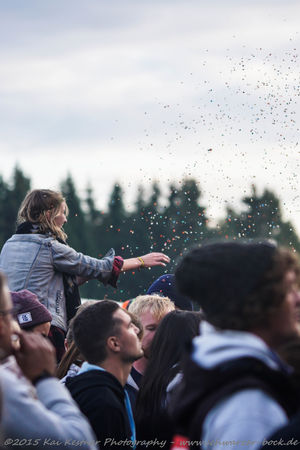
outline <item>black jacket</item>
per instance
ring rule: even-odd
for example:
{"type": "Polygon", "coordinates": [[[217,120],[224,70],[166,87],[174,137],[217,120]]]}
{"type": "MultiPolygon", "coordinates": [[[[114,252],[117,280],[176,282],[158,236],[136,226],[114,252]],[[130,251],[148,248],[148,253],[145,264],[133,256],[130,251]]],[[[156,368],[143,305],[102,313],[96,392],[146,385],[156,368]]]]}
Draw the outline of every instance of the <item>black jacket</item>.
{"type": "Polygon", "coordinates": [[[108,448],[112,449],[129,448],[128,444],[124,446],[120,445],[120,441],[131,440],[131,431],[125,403],[125,395],[123,387],[113,375],[108,372],[92,370],[76,376],[67,378],[66,385],[75,401],[77,402],[81,410],[88,419],[97,437],[99,448],[108,448]]]}

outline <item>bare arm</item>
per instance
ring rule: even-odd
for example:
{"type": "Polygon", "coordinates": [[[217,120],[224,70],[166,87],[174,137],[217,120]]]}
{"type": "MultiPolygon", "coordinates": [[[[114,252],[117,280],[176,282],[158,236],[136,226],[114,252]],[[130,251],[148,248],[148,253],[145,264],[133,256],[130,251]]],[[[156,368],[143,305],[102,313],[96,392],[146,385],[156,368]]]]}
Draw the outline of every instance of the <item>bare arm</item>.
{"type": "Polygon", "coordinates": [[[124,262],[122,269],[123,272],[144,267],[147,268],[147,267],[162,266],[166,266],[166,264],[170,262],[170,258],[166,255],[161,253],[150,253],[139,257],[132,258],[128,259],[125,259],[124,262]]]}
{"type": "MultiPolygon", "coordinates": [[[[166,264],[170,262],[170,258],[164,254],[155,252],[144,255],[140,257],[136,257],[127,259],[124,259],[123,264],[121,271],[124,272],[141,268],[145,268],[157,266],[166,266],[166,264]]],[[[77,285],[82,285],[91,278],[77,276],[77,285]]]]}

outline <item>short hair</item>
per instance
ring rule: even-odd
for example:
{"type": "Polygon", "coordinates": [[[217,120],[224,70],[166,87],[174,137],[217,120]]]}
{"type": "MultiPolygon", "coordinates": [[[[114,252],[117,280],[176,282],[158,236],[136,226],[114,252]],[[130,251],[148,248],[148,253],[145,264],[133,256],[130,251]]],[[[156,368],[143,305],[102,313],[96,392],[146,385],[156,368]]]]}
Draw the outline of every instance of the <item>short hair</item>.
{"type": "Polygon", "coordinates": [[[179,290],[190,297],[202,307],[206,319],[217,328],[249,331],[258,327],[268,326],[270,317],[278,308],[284,300],[288,289],[285,279],[286,273],[291,270],[295,272],[299,282],[299,264],[295,255],[286,249],[278,248],[268,242],[254,243],[244,243],[231,242],[209,244],[193,249],[183,258],[176,271],[176,279],[179,290]]]}
{"type": "Polygon", "coordinates": [[[76,316],[82,311],[88,307],[100,301],[101,300],[88,300],[83,303],[77,308],[76,315],[71,319],[69,323],[69,327],[66,336],[68,346],[68,350],[64,354],[57,368],[56,372],[56,376],[60,379],[64,377],[67,373],[70,367],[73,363],[77,364],[81,366],[82,365],[78,363],[83,361],[83,356],[80,352],[74,341],[73,332],[73,323],[76,316]]]}
{"type": "Polygon", "coordinates": [[[109,337],[114,335],[118,335],[120,320],[113,318],[114,313],[120,308],[117,302],[110,300],[103,300],[86,308],[76,315],[73,322],[73,330],[74,342],[85,359],[88,363],[96,364],[104,361],[107,356],[107,351],[106,344],[109,337]]]}
{"type": "MultiPolygon", "coordinates": [[[[17,219],[17,223],[20,224],[28,221],[39,225],[39,231],[43,233],[50,232],[55,236],[65,241],[67,237],[66,233],[59,227],[55,223],[55,218],[59,211],[61,204],[66,201],[61,192],[47,189],[37,189],[28,192],[23,201],[19,209],[17,219]],[[51,212],[49,219],[46,213],[48,211],[51,212]]],[[[68,209],[66,205],[66,214],[68,214],[68,209]]]]}
{"type": "Polygon", "coordinates": [[[87,300],[79,306],[76,310],[76,314],[69,322],[68,330],[66,336],[66,338],[68,346],[72,346],[71,345],[74,340],[73,333],[73,322],[75,317],[82,311],[86,308],[102,300],[87,300]]]}
{"type": "Polygon", "coordinates": [[[140,295],[129,305],[128,311],[135,315],[138,319],[144,312],[149,311],[157,320],[161,320],[162,317],[167,313],[174,310],[175,306],[173,302],[167,297],[162,297],[158,295],[140,295]]]}

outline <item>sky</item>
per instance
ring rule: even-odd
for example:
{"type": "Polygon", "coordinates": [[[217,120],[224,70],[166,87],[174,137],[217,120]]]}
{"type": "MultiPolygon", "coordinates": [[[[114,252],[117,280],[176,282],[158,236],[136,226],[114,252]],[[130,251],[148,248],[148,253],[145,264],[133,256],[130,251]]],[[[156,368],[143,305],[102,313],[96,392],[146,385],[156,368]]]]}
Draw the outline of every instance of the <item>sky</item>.
{"type": "Polygon", "coordinates": [[[241,208],[241,197],[250,194],[252,184],[257,185],[259,195],[266,188],[274,191],[281,201],[285,219],[290,220],[300,234],[299,153],[299,115],[300,75],[298,54],[300,47],[299,27],[300,5],[299,0],[150,0],[0,0],[0,135],[1,175],[8,181],[17,163],[31,179],[33,188],[57,188],[69,172],[73,177],[80,196],[84,197],[88,183],[93,187],[97,204],[101,209],[105,206],[114,183],[120,183],[124,190],[126,208],[132,209],[137,186],[142,184],[148,193],[153,181],[158,181],[165,196],[171,182],[179,183],[186,177],[196,178],[202,193],[201,203],[207,207],[207,215],[213,225],[224,215],[226,206],[241,208]]]}

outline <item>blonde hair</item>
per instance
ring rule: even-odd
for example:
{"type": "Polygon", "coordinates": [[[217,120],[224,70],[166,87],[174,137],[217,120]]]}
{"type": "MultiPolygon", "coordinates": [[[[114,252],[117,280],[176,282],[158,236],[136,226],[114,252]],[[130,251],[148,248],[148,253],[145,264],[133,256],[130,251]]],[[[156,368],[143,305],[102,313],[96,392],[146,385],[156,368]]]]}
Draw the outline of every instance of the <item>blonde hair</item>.
{"type": "MultiPolygon", "coordinates": [[[[67,237],[66,233],[59,227],[55,223],[55,217],[58,215],[61,204],[66,201],[61,192],[44,189],[39,189],[28,192],[21,205],[18,212],[17,221],[18,224],[28,221],[39,225],[38,232],[44,233],[49,232],[56,237],[66,241],[67,237]],[[50,215],[46,213],[50,211],[50,215]]],[[[66,216],[68,213],[68,209],[66,204],[66,216]]]]}
{"type": "Polygon", "coordinates": [[[134,315],[139,318],[141,314],[149,310],[153,316],[158,320],[160,320],[167,313],[175,310],[175,306],[173,302],[167,297],[162,297],[158,295],[140,295],[129,305],[128,311],[134,315]]]}

